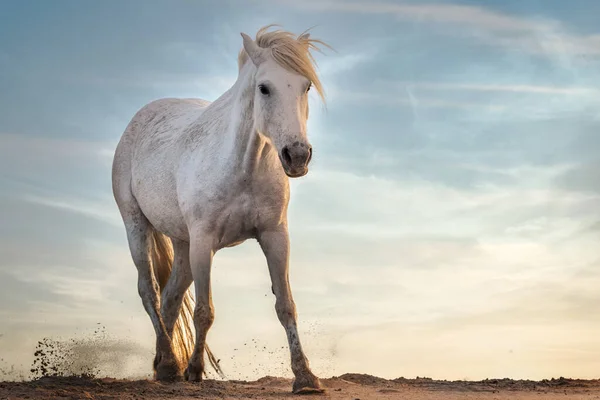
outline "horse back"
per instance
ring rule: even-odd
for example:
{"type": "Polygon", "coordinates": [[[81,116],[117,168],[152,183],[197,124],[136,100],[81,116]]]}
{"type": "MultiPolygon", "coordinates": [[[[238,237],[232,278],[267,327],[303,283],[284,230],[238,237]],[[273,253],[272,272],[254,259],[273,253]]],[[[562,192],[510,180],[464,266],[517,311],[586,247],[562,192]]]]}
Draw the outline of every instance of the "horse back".
{"type": "Polygon", "coordinates": [[[136,137],[136,147],[141,148],[155,140],[159,142],[167,141],[170,139],[175,139],[182,134],[185,129],[196,121],[202,114],[210,102],[200,99],[190,99],[164,98],[149,103],[140,109],[133,118],[130,124],[131,131],[136,137]]]}

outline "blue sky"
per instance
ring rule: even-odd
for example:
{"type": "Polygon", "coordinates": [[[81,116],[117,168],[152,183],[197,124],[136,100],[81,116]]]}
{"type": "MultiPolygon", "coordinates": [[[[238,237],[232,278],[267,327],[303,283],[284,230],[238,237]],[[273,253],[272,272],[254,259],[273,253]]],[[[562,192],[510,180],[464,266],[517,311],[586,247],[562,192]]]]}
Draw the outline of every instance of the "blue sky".
{"type": "MultiPolygon", "coordinates": [[[[160,97],[196,97],[213,100],[235,82],[242,31],[251,35],[271,22],[298,33],[313,26],[312,34],[336,48],[316,56],[328,99],[327,108],[312,97],[309,134],[315,150],[311,174],[292,183],[290,218],[292,241],[292,285],[298,306],[304,344],[315,371],[324,377],[351,371],[390,377],[430,376],[449,379],[499,377],[595,376],[600,368],[600,246],[600,29],[596,22],[600,4],[595,1],[310,1],[28,1],[6,1],[0,5],[0,300],[0,363],[28,369],[35,344],[43,335],[80,335],[102,322],[113,337],[130,344],[124,375],[147,374],[152,356],[153,331],[137,294],[135,269],[128,255],[124,232],[110,189],[110,167],[115,146],[132,115],[143,105],[160,97]]],[[[257,245],[252,241],[216,255],[214,278],[216,321],[208,336],[229,377],[251,378],[266,374],[289,375],[284,333],[275,315],[266,266],[257,245]],[[255,339],[261,346],[243,345],[255,339]]]]}

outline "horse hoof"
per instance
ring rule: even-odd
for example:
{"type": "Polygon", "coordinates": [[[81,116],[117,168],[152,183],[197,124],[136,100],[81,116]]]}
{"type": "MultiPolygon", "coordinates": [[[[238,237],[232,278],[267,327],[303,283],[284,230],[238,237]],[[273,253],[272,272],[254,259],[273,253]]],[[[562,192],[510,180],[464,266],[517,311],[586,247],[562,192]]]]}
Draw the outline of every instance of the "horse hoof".
{"type": "Polygon", "coordinates": [[[311,373],[300,376],[297,376],[293,384],[293,394],[311,394],[324,393],[325,391],[321,386],[320,380],[316,376],[311,373]]]}
{"type": "Polygon", "coordinates": [[[186,381],[193,382],[201,382],[202,380],[202,372],[197,369],[197,368],[190,365],[189,364],[184,373],[184,378],[186,381]]]}
{"type": "Polygon", "coordinates": [[[164,382],[171,382],[180,381],[182,378],[181,371],[178,364],[173,360],[171,361],[162,361],[157,364],[155,374],[156,380],[164,382]]]}

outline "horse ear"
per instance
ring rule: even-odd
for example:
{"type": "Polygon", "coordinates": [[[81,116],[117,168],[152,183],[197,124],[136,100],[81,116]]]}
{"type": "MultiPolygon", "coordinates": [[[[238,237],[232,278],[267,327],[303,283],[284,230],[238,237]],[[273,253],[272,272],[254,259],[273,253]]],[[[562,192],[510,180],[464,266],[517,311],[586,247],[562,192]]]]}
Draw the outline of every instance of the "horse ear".
{"type": "Polygon", "coordinates": [[[305,33],[301,35],[296,39],[300,41],[308,40],[310,36],[310,33],[306,32],[308,33],[305,33]]]}
{"type": "Polygon", "coordinates": [[[265,54],[264,49],[260,48],[253,39],[244,33],[240,33],[243,39],[243,45],[246,52],[249,56],[253,63],[258,67],[265,59],[265,54]]]}

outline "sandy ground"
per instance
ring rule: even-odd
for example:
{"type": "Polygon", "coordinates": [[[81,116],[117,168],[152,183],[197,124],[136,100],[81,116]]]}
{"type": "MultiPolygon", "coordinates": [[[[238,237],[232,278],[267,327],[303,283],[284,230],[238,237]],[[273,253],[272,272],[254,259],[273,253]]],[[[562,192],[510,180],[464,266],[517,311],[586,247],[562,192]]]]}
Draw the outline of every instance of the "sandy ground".
{"type": "Polygon", "coordinates": [[[136,381],[104,379],[68,378],[43,378],[29,382],[0,382],[0,399],[170,399],[177,400],[200,399],[284,399],[313,398],[354,400],[387,399],[430,399],[434,400],[477,399],[600,399],[600,381],[573,380],[564,378],[540,381],[516,381],[507,379],[472,382],[460,381],[436,381],[428,379],[405,379],[387,380],[367,375],[347,374],[322,381],[327,390],[324,394],[300,396],[291,394],[291,381],[283,378],[266,377],[254,382],[208,380],[198,384],[185,383],[165,384],[146,380],[136,381]]]}

